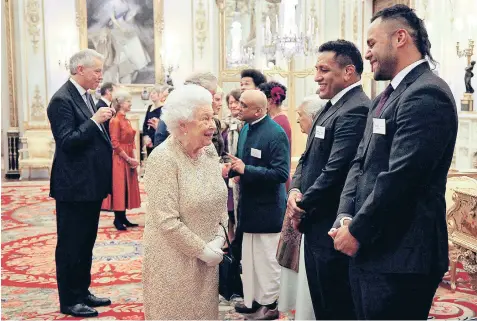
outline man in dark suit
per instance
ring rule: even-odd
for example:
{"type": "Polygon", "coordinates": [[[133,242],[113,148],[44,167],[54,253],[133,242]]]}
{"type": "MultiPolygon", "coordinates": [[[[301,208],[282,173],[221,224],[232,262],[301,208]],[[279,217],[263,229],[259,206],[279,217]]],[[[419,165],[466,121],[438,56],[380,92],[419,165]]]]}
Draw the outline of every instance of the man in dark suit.
{"type": "Polygon", "coordinates": [[[457,118],[455,102],[448,85],[431,71],[425,57],[433,61],[430,51],[431,46],[423,21],[406,5],[396,5],[378,12],[372,19],[368,32],[368,50],[365,57],[370,61],[375,80],[391,80],[390,85],[373,103],[368,119],[364,136],[347,178],[340,202],[337,220],[330,234],[334,239],[335,248],[352,257],[350,264],[350,279],[354,301],[359,319],[427,319],[434,294],[448,266],[448,244],[444,197],[447,173],[451,163],[457,132],[457,118]]]}
{"type": "Polygon", "coordinates": [[[237,117],[247,123],[241,131],[238,142],[237,157],[230,155],[232,162],[229,177],[239,177],[240,191],[238,209],[238,229],[243,232],[242,251],[242,259],[244,304],[236,304],[236,311],[240,313],[249,313],[248,319],[272,320],[278,318],[277,300],[279,292],[280,276],[281,269],[276,259],[276,253],[286,207],[286,198],[285,183],[289,176],[290,161],[289,152],[289,142],[284,130],[267,115],[267,98],[263,92],[256,90],[246,90],[240,97],[241,112],[237,117]]]}
{"type": "Polygon", "coordinates": [[[58,237],[55,258],[61,312],[78,317],[90,317],[97,316],[98,312],[92,308],[112,304],[109,299],[98,298],[89,292],[91,277],[92,252],[96,238],[102,200],[111,192],[112,170],[112,147],[103,123],[112,117],[113,111],[108,107],[102,107],[96,110],[91,96],[87,90],[96,88],[102,79],[103,56],[91,49],[85,49],[72,56],[69,62],[71,77],[52,97],[47,109],[48,116],[56,145],[50,183],[50,196],[56,200],[57,231],[58,237]]]}
{"type": "MultiPolygon", "coordinates": [[[[100,90],[101,98],[97,101],[96,106],[96,110],[97,110],[102,107],[112,107],[112,97],[114,88],[114,84],[110,82],[106,82],[101,86],[100,90]]],[[[106,131],[109,137],[109,120],[108,120],[102,124],[106,129],[106,131]]]]}
{"type": "Polygon", "coordinates": [[[317,61],[315,81],[320,85],[319,98],[329,99],[323,111],[314,118],[312,129],[307,141],[306,149],[299,162],[292,181],[288,201],[288,214],[292,217],[294,222],[305,235],[305,262],[309,286],[316,319],[336,319],[347,320],[356,318],[353,307],[348,276],[348,257],[334,249],[333,240],[326,234],[336,218],[339,201],[349,168],[363,134],[371,101],[363,91],[360,81],[363,65],[361,54],[353,43],[343,40],[325,42],[319,49],[320,54],[317,61]]]}

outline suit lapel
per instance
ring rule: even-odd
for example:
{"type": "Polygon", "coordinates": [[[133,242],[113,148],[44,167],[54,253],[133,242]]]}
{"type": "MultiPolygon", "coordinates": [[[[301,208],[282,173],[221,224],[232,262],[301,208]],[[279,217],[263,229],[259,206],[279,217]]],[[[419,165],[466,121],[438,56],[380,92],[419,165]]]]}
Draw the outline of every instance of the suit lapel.
{"type": "Polygon", "coordinates": [[[74,85],[70,80],[67,80],[69,86],[68,89],[70,93],[73,98],[73,101],[76,105],[88,119],[92,117],[93,116],[91,112],[75,86],[74,85]]]}
{"type": "MultiPolygon", "coordinates": [[[[401,96],[406,89],[420,76],[427,70],[429,70],[429,64],[426,62],[415,67],[401,82],[396,89],[392,92],[390,96],[384,105],[378,117],[381,118],[384,112],[397,98],[401,96]]],[[[373,134],[373,124],[368,121],[369,126],[366,128],[368,131],[366,139],[366,146],[363,152],[363,158],[366,154],[373,134]]],[[[378,104],[382,94],[376,97],[374,102],[373,107],[371,114],[374,115],[374,111],[378,104]]]]}
{"type": "MultiPolygon", "coordinates": [[[[68,89],[73,98],[73,101],[79,109],[80,109],[87,119],[90,119],[93,115],[87,105],[83,98],[81,96],[79,92],[72,82],[68,79],[68,89]]],[[[102,129],[102,137],[107,141],[110,146],[111,142],[109,138],[106,133],[105,128],[102,123],[100,125],[102,129]]],[[[92,103],[93,109],[94,111],[94,103],[90,101],[92,103]]]]}
{"type": "Polygon", "coordinates": [[[305,151],[303,155],[307,154],[310,148],[315,137],[316,130],[316,126],[322,126],[325,122],[327,120],[336,113],[343,104],[357,91],[362,91],[362,85],[353,88],[349,91],[342,97],[324,113],[321,113],[316,116],[313,122],[310,134],[308,138],[306,147],[305,151]]]}

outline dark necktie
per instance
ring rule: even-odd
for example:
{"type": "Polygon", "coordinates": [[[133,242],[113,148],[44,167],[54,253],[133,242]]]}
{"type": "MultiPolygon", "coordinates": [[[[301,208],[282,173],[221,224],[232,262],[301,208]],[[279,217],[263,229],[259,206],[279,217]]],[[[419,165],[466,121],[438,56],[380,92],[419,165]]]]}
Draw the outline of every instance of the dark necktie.
{"type": "Polygon", "coordinates": [[[378,116],[379,116],[381,112],[383,107],[391,94],[394,90],[394,89],[390,83],[383,92],[377,107],[375,115],[378,116]]]}
{"type": "Polygon", "coordinates": [[[92,105],[90,97],[92,96],[87,92],[85,93],[86,103],[88,108],[94,116],[95,112],[92,105]]]}
{"type": "Polygon", "coordinates": [[[325,105],[323,109],[322,114],[324,114],[330,109],[332,105],[331,100],[329,100],[325,105]]]}

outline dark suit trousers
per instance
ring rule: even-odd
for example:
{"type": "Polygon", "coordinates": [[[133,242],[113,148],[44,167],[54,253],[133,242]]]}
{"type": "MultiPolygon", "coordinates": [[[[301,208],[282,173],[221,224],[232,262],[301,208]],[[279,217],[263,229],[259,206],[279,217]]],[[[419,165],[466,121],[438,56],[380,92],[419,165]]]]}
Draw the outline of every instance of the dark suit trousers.
{"type": "Polygon", "coordinates": [[[96,240],[101,206],[102,201],[86,202],[64,202],[56,201],[57,230],[57,243],[55,255],[57,280],[60,303],[61,306],[69,306],[81,302],[89,293],[88,289],[91,283],[92,251],[96,240]]]}
{"type": "Polygon", "coordinates": [[[379,273],[367,271],[357,267],[350,263],[350,278],[353,297],[355,304],[358,319],[375,320],[427,320],[429,311],[431,307],[433,298],[443,275],[435,275],[396,273],[379,273]]]}
{"type": "Polygon", "coordinates": [[[351,320],[356,319],[349,281],[349,258],[331,248],[318,246],[309,240],[311,239],[305,235],[305,264],[309,287],[316,320],[351,320]]]}

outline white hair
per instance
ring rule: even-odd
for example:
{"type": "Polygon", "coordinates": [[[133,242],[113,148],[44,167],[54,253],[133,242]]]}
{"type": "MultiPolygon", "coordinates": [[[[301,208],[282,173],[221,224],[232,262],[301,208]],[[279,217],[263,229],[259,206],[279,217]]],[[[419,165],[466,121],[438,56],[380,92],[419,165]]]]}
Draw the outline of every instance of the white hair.
{"type": "Polygon", "coordinates": [[[123,88],[117,88],[117,89],[113,91],[112,100],[113,106],[116,106],[121,104],[124,103],[124,102],[132,99],[132,96],[129,91],[123,88]]]}
{"type": "Polygon", "coordinates": [[[313,118],[313,117],[321,111],[326,103],[326,100],[321,99],[318,94],[314,94],[304,98],[302,104],[303,109],[306,114],[313,118]]]}
{"type": "Polygon", "coordinates": [[[191,84],[189,85],[185,85],[171,92],[162,110],[162,114],[161,118],[165,123],[170,133],[177,133],[180,121],[188,121],[193,120],[195,110],[200,106],[208,105],[212,105],[212,96],[210,92],[203,87],[198,85],[191,84]]]}
{"type": "Polygon", "coordinates": [[[156,84],[151,91],[151,92],[154,91],[159,94],[163,93],[166,90],[170,88],[172,88],[172,86],[165,84],[167,85],[164,85],[156,84]]]}
{"type": "Polygon", "coordinates": [[[197,72],[187,77],[184,83],[185,85],[192,84],[198,85],[210,91],[216,91],[217,89],[217,83],[218,81],[216,76],[210,72],[197,72]]]}
{"type": "Polygon", "coordinates": [[[88,48],[89,49],[84,49],[76,53],[70,58],[69,63],[70,75],[76,75],[78,66],[80,66],[93,67],[95,63],[95,59],[98,59],[104,62],[105,57],[96,51],[88,48]]]}

